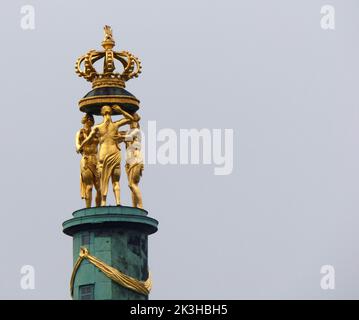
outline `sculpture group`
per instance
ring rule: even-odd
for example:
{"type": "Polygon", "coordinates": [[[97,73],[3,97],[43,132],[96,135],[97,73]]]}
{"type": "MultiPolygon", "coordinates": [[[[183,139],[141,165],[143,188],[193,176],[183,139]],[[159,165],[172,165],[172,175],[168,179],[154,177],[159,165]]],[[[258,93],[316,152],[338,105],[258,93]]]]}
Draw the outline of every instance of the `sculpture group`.
{"type": "Polygon", "coordinates": [[[126,152],[125,169],[128,180],[128,185],[132,194],[132,203],[134,207],[143,208],[141,192],[138,185],[144,168],[141,147],[141,137],[139,121],[140,117],[137,113],[131,114],[126,111],[119,105],[104,105],[101,109],[101,114],[103,118],[103,122],[99,124],[95,125],[94,116],[88,113],[82,119],[83,128],[78,131],[76,135],[76,151],[82,155],[80,163],[80,186],[81,196],[85,201],[87,207],[91,207],[93,187],[96,191],[95,206],[105,206],[108,193],[109,183],[111,179],[116,205],[121,205],[120,196],[121,156],[121,144],[125,144],[126,152]],[[119,120],[113,121],[112,117],[113,111],[124,116],[119,120]],[[129,129],[125,131],[118,130],[124,125],[129,125],[129,129]]]}
{"type": "Polygon", "coordinates": [[[76,151],[82,155],[80,163],[80,184],[81,196],[85,201],[87,208],[92,206],[92,191],[96,189],[95,206],[106,206],[109,184],[111,182],[115,198],[116,205],[120,205],[121,150],[121,145],[125,145],[126,151],[125,170],[127,174],[128,184],[132,194],[132,203],[134,207],[143,208],[141,192],[138,185],[144,168],[141,148],[140,117],[137,113],[139,106],[139,100],[132,94],[125,89],[125,82],[138,76],[141,72],[141,61],[128,51],[113,51],[115,44],[111,27],[105,26],[102,44],[103,50],[99,51],[91,50],[77,59],[75,66],[76,73],[92,84],[92,90],[79,101],[80,111],[86,113],[82,120],[83,127],[76,133],[76,151]],[[101,115],[103,119],[102,123],[95,124],[94,115],[101,115]],[[103,71],[98,70],[95,64],[103,58],[103,71]],[[122,119],[115,121],[111,118],[116,115],[120,115],[122,119]],[[121,126],[129,125],[128,130],[120,131],[121,126]],[[117,70],[115,62],[123,67],[122,71],[117,70]]]}

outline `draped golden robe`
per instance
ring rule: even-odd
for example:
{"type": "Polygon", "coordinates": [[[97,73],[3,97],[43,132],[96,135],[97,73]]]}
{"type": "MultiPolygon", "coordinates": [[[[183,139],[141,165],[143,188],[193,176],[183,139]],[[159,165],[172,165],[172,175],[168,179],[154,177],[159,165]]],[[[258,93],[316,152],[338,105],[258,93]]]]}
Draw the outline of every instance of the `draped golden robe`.
{"type": "Polygon", "coordinates": [[[91,180],[93,182],[91,183],[96,183],[96,179],[98,179],[97,162],[97,156],[95,155],[87,155],[83,156],[80,162],[80,190],[81,198],[84,199],[86,198],[86,184],[90,184],[91,180]]]}
{"type": "Polygon", "coordinates": [[[101,195],[106,196],[108,192],[108,186],[109,180],[111,176],[116,168],[117,166],[120,170],[121,157],[121,153],[119,149],[118,151],[108,155],[106,155],[101,165],[100,173],[101,173],[100,181],[101,195]]]}

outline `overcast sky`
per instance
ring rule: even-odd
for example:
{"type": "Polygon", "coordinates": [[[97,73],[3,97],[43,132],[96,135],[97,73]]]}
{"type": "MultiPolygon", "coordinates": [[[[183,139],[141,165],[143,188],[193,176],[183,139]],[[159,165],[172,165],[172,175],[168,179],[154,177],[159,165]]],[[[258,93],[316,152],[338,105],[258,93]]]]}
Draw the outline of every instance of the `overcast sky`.
{"type": "MultiPolygon", "coordinates": [[[[33,299],[69,299],[69,284],[72,268],[72,239],[62,233],[62,222],[70,218],[72,212],[84,206],[79,193],[79,155],[75,153],[74,138],[82,116],[77,107],[78,100],[92,88],[74,73],[75,60],[90,49],[100,49],[105,23],[112,26],[118,50],[129,50],[143,61],[143,72],[139,78],[129,81],[127,87],[141,102],[142,129],[147,132],[147,121],[156,121],[157,129],[234,129],[233,173],[222,176],[214,175],[214,164],[184,165],[146,165],[141,184],[145,209],[160,222],[159,231],[149,240],[149,263],[154,282],[151,299],[178,299],[305,298],[310,299],[359,298],[359,108],[359,2],[355,0],[253,0],[109,1],[9,0],[3,1],[0,13],[1,53],[1,167],[0,298],[33,299]],[[22,290],[20,269],[24,264],[35,267],[35,290],[22,290]],[[335,270],[335,290],[323,290],[320,285],[322,265],[332,265],[335,270]],[[329,4],[335,7],[335,30],[321,29],[321,7],[329,4]],[[21,29],[21,6],[31,4],[35,10],[35,30],[21,29]]],[[[124,205],[131,203],[125,174],[121,179],[124,205]]]]}

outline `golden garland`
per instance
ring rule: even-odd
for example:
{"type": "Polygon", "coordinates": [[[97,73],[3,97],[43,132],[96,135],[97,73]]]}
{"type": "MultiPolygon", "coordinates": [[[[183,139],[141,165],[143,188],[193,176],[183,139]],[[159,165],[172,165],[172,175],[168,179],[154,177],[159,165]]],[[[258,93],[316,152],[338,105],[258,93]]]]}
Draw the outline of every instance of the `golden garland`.
{"type": "Polygon", "coordinates": [[[87,248],[81,246],[80,250],[79,257],[75,263],[71,278],[70,283],[71,296],[73,296],[74,284],[76,274],[83,260],[86,259],[95,266],[106,275],[106,276],[120,285],[136,292],[144,295],[148,295],[152,287],[152,279],[150,273],[146,281],[140,281],[127,275],[112,267],[103,262],[90,254],[87,248]]]}

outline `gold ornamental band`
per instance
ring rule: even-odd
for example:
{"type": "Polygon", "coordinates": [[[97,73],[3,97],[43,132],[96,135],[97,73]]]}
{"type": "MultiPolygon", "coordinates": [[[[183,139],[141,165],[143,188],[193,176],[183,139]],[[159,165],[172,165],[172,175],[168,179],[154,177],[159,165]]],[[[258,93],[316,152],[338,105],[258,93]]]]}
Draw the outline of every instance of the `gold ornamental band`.
{"type": "Polygon", "coordinates": [[[84,98],[79,101],[79,107],[81,108],[89,105],[96,104],[100,104],[105,103],[103,104],[110,103],[119,103],[117,104],[125,103],[129,103],[139,107],[139,105],[140,101],[135,98],[130,98],[126,96],[121,96],[110,95],[106,96],[100,96],[90,97],[84,98]]]}
{"type": "Polygon", "coordinates": [[[125,81],[121,80],[123,79],[115,78],[97,78],[92,82],[92,86],[94,90],[95,89],[103,87],[114,87],[125,88],[125,81]]]}

